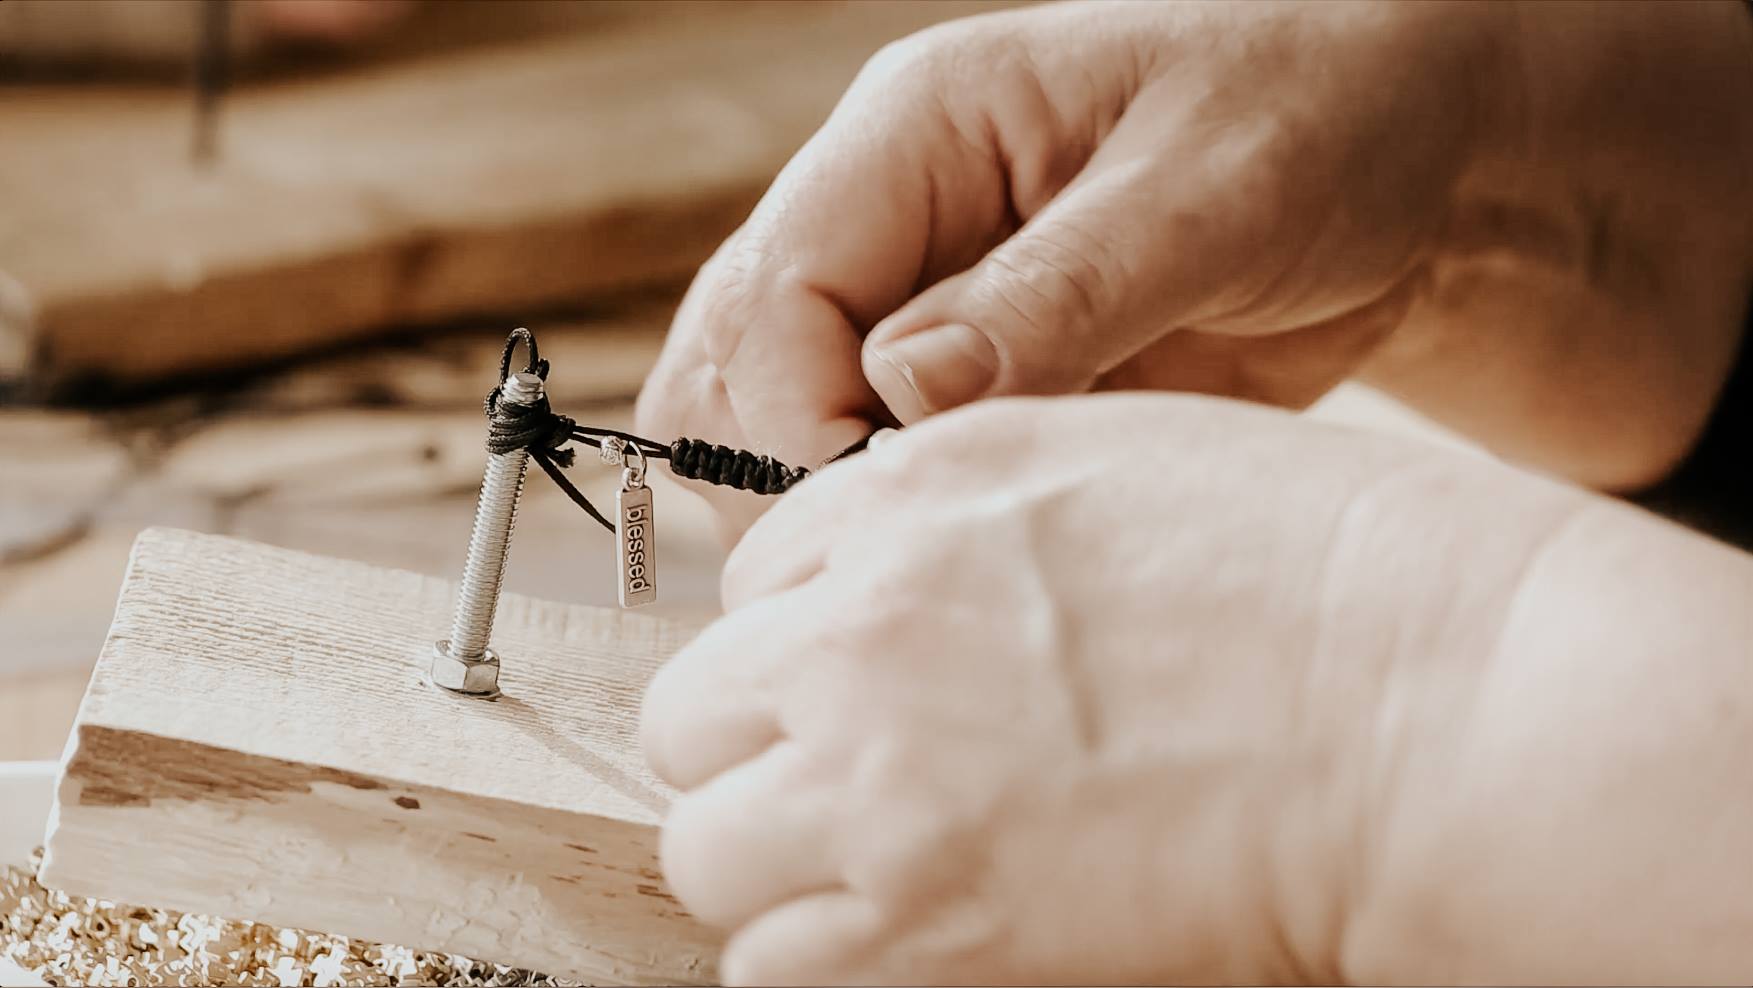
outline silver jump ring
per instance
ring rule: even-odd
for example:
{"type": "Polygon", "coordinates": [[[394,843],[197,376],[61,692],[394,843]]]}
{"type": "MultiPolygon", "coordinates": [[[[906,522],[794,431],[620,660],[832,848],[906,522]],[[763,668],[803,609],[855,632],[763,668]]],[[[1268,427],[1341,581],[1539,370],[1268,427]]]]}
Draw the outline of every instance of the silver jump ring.
{"type": "Polygon", "coordinates": [[[623,487],[630,490],[644,487],[647,464],[645,453],[637,442],[625,443],[625,449],[631,450],[633,454],[632,458],[633,462],[624,468],[622,478],[623,487]]]}

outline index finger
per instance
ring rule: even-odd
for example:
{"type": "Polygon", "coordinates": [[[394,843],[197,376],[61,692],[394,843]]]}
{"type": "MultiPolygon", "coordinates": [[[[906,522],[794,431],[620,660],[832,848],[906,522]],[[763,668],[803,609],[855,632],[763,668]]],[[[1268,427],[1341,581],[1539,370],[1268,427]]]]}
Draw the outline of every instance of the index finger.
{"type": "MultiPolygon", "coordinates": [[[[720,378],[729,412],[750,446],[789,462],[809,466],[860,438],[882,414],[882,404],[863,377],[860,360],[861,339],[875,323],[913,296],[923,280],[972,261],[1000,234],[1007,217],[1006,183],[997,153],[968,140],[958,122],[949,118],[943,86],[914,40],[879,53],[859,76],[823,127],[786,166],[738,234],[704,269],[671,334],[674,348],[695,347],[720,378]]],[[[723,429],[727,422],[685,423],[723,429]]]]}

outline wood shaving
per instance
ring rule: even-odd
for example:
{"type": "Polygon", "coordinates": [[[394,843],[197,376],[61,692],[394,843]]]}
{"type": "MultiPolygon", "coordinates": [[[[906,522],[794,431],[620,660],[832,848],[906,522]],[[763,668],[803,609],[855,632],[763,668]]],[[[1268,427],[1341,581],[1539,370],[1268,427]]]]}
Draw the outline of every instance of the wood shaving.
{"type": "Polygon", "coordinates": [[[531,986],[537,988],[572,988],[576,982],[452,954],[427,952],[330,935],[74,897],[45,888],[35,879],[43,855],[39,847],[26,868],[0,867],[0,954],[52,986],[277,986],[531,986]]]}

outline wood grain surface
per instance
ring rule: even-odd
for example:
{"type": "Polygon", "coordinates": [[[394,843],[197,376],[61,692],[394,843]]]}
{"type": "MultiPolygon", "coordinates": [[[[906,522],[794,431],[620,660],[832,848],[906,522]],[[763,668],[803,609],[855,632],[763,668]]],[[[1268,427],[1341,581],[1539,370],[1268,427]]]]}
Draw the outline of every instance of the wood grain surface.
{"type": "Polygon", "coordinates": [[[620,286],[686,275],[734,228],[788,157],[819,125],[864,60],[885,42],[986,5],[972,3],[890,3],[654,6],[648,16],[609,18],[592,30],[410,59],[316,79],[281,80],[238,90],[224,104],[222,155],[213,169],[190,166],[187,93],[173,87],[38,84],[0,89],[0,190],[0,373],[27,374],[38,388],[89,376],[126,381],[261,361],[397,327],[558,304],[620,286]]]}
{"type": "Polygon", "coordinates": [[[43,881],[69,892],[443,950],[597,982],[686,983],[712,980],[717,936],[681,910],[658,875],[655,829],[672,794],[646,770],[635,739],[644,683],[663,660],[697,631],[693,623],[508,596],[501,602],[493,647],[502,655],[504,697],[491,701],[453,696],[422,681],[431,641],[443,633],[453,589],[446,581],[226,538],[150,529],[136,544],[109,636],[82,705],[60,782],[43,881]]]}

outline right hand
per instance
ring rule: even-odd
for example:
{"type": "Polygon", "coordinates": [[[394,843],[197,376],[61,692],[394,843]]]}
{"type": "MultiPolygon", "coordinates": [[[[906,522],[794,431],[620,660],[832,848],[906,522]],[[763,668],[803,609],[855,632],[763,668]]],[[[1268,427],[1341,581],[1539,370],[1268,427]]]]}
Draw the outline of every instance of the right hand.
{"type": "MultiPolygon", "coordinates": [[[[1683,455],[1707,415],[1734,352],[1749,280],[1753,119],[1740,96],[1753,61],[1753,24],[1740,6],[1102,3],[1041,6],[952,22],[888,47],[867,66],[824,127],[790,163],[746,223],[699,273],[639,405],[642,429],[745,445],[809,466],[889,420],[904,423],[987,396],[1139,388],[1203,391],[1299,407],[1356,372],[1496,450],[1600,487],[1631,487],[1658,479],[1683,455]]],[[[735,532],[759,509],[747,502],[728,508],[735,532]]]]}

